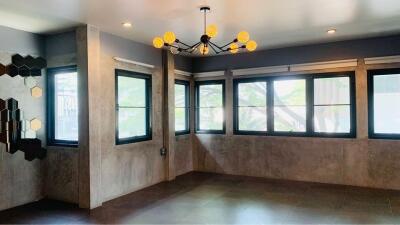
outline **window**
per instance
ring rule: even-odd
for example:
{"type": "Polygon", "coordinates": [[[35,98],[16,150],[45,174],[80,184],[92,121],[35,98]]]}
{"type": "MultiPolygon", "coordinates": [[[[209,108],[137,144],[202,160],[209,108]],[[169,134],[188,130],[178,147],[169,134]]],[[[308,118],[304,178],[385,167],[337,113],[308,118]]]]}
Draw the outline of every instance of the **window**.
{"type": "Polygon", "coordinates": [[[68,67],[52,68],[47,70],[48,88],[48,145],[73,146],[78,146],[78,93],[77,70],[75,66],[70,66],[68,67]]]}
{"type": "Polygon", "coordinates": [[[235,96],[234,102],[235,108],[234,113],[237,113],[235,125],[235,130],[240,132],[244,134],[247,133],[249,134],[264,133],[267,131],[267,82],[264,80],[247,79],[246,81],[238,82],[235,79],[235,86],[234,84],[235,92],[239,93],[235,96]]]}
{"type": "Polygon", "coordinates": [[[149,75],[133,72],[121,70],[116,70],[116,123],[117,127],[116,132],[116,144],[125,144],[148,140],[151,140],[152,136],[151,127],[151,76],[149,75]]]}
{"type": "Polygon", "coordinates": [[[189,118],[190,112],[190,106],[189,81],[177,80],[175,82],[175,131],[176,135],[179,135],[191,133],[190,132],[189,118]]]}
{"type": "Polygon", "coordinates": [[[373,70],[368,72],[369,80],[368,86],[369,102],[369,134],[371,138],[377,138],[400,139],[400,69],[391,69],[389,70],[373,70]]]}
{"type": "Polygon", "coordinates": [[[279,132],[306,132],[306,83],[305,79],[295,79],[293,80],[278,80],[273,82],[274,88],[274,131],[279,132]]]}
{"type": "Polygon", "coordinates": [[[224,107],[225,105],[225,80],[219,80],[217,81],[204,81],[196,82],[196,121],[197,119],[196,128],[196,132],[201,133],[225,133],[224,107]]]}
{"type": "Polygon", "coordinates": [[[340,73],[332,73],[309,75],[299,75],[283,77],[273,77],[234,79],[233,83],[234,96],[233,107],[234,105],[234,134],[282,135],[289,136],[312,136],[335,137],[355,137],[355,93],[354,72],[342,72],[340,73]]]}

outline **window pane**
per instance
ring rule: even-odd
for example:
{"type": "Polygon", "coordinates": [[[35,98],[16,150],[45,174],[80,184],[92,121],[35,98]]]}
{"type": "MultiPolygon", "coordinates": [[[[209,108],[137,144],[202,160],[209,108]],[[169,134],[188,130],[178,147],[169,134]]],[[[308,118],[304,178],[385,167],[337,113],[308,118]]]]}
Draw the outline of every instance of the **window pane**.
{"type": "Polygon", "coordinates": [[[186,107],[186,100],[185,96],[186,94],[185,85],[181,84],[175,84],[175,107],[186,107]]]}
{"type": "Polygon", "coordinates": [[[306,91],[305,93],[306,86],[304,78],[297,80],[286,80],[274,81],[274,131],[295,132],[306,132],[306,91]]]}
{"type": "Polygon", "coordinates": [[[314,119],[315,131],[318,132],[341,133],[350,133],[350,105],[346,106],[314,106],[314,119]]]}
{"type": "Polygon", "coordinates": [[[199,108],[199,129],[202,130],[223,130],[224,113],[223,108],[199,108]]]}
{"type": "Polygon", "coordinates": [[[250,83],[239,83],[238,86],[238,105],[241,106],[266,106],[267,85],[266,82],[254,82],[250,83]]]}
{"type": "Polygon", "coordinates": [[[275,131],[298,132],[305,132],[306,130],[306,107],[304,106],[275,106],[274,111],[274,129],[275,131]]]}
{"type": "Polygon", "coordinates": [[[77,85],[77,72],[71,73],[64,73],[56,74],[54,79],[55,107],[55,140],[74,141],[78,141],[78,101],[77,92],[78,94],[77,85]]]}
{"type": "Polygon", "coordinates": [[[238,109],[239,123],[238,129],[244,131],[267,131],[267,108],[265,107],[239,107],[238,109]]]}
{"type": "Polygon", "coordinates": [[[306,86],[305,81],[304,79],[300,79],[298,80],[286,80],[274,81],[274,105],[277,106],[281,105],[304,106],[306,103],[306,94],[305,90],[306,86]]]}
{"type": "Polygon", "coordinates": [[[118,76],[118,102],[119,106],[140,107],[146,107],[146,90],[145,79],[142,79],[122,76],[118,76]]]}
{"type": "Polygon", "coordinates": [[[400,134],[400,74],[396,74],[394,75],[384,75],[374,76],[374,113],[374,133],[391,134],[400,134]]]}
{"type": "Polygon", "coordinates": [[[336,78],[328,78],[314,79],[314,104],[317,105],[340,104],[350,104],[350,77],[338,77],[336,78]]]}
{"type": "Polygon", "coordinates": [[[199,107],[223,107],[223,85],[221,84],[211,84],[209,85],[200,85],[199,88],[199,107]]]}
{"type": "Polygon", "coordinates": [[[175,108],[175,131],[185,131],[186,129],[186,108],[175,108]]]}
{"type": "Polygon", "coordinates": [[[146,109],[144,108],[119,108],[118,115],[118,132],[119,130],[118,137],[119,139],[131,137],[144,136],[146,135],[146,109]]]}

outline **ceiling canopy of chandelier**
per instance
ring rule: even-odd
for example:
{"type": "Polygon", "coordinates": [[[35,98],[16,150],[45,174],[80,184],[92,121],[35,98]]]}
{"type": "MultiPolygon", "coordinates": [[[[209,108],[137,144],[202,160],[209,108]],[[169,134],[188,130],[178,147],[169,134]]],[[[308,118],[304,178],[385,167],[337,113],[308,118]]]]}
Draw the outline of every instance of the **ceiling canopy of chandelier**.
{"type": "Polygon", "coordinates": [[[217,36],[218,30],[216,25],[211,25],[207,26],[207,11],[210,11],[210,7],[204,6],[199,9],[204,12],[204,34],[200,37],[200,41],[193,45],[189,45],[176,38],[175,32],[169,31],[165,32],[163,38],[159,37],[155,37],[153,40],[153,46],[156,48],[161,48],[166,47],[174,54],[184,53],[195,54],[198,52],[202,55],[206,55],[210,53],[210,49],[217,54],[225,52],[238,53],[240,49],[246,49],[251,52],[257,49],[257,44],[254,40],[250,40],[250,36],[248,32],[244,31],[239,32],[236,38],[230,42],[224,45],[220,46],[212,42],[211,39],[217,36]]]}

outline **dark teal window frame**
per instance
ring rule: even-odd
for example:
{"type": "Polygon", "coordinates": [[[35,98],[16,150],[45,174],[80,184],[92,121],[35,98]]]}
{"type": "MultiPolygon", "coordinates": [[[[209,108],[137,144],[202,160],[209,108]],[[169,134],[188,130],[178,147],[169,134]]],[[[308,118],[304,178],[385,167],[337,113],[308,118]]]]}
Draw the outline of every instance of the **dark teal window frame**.
{"type": "MultiPolygon", "coordinates": [[[[47,85],[46,83],[47,89],[47,145],[49,146],[73,147],[78,147],[80,141],[73,141],[56,139],[55,136],[55,91],[54,87],[55,75],[61,73],[66,73],[77,72],[77,66],[73,65],[74,66],[68,66],[51,68],[47,69],[47,74],[46,72],[47,80],[46,78],[47,85]]],[[[78,91],[79,93],[79,88],[78,91]]]]}
{"type": "Polygon", "coordinates": [[[179,131],[175,131],[175,136],[190,134],[190,83],[189,81],[176,79],[175,82],[175,86],[176,84],[180,85],[184,85],[185,89],[185,108],[185,130],[179,131]]]}
{"type": "Polygon", "coordinates": [[[205,81],[196,81],[195,84],[195,112],[196,118],[195,133],[202,134],[225,134],[226,132],[226,114],[225,97],[226,99],[225,92],[225,80],[209,80],[205,81]],[[212,85],[214,84],[218,84],[222,85],[222,94],[224,117],[223,124],[223,128],[220,130],[210,130],[200,129],[199,104],[200,100],[199,97],[199,87],[201,86],[208,85],[212,85]]]}
{"type": "Polygon", "coordinates": [[[115,104],[116,122],[115,139],[116,145],[120,145],[133,143],[145,141],[152,140],[152,100],[152,79],[151,75],[119,69],[115,69],[115,104]],[[146,93],[145,99],[146,105],[145,107],[146,111],[146,134],[141,136],[137,136],[124,138],[118,138],[119,134],[119,125],[118,127],[119,116],[118,95],[118,78],[122,76],[125,77],[141,79],[145,79],[146,93]]]}
{"type": "Polygon", "coordinates": [[[272,136],[287,136],[310,137],[344,138],[356,138],[356,110],[355,87],[355,71],[347,71],[345,72],[322,73],[316,74],[306,74],[283,76],[268,76],[253,78],[238,78],[233,80],[233,133],[236,135],[249,135],[272,136]],[[315,132],[314,125],[314,79],[333,78],[336,77],[349,77],[350,97],[350,133],[339,133],[315,132]],[[274,103],[273,82],[281,80],[295,80],[298,79],[304,79],[306,83],[306,132],[288,132],[274,131],[274,103]],[[238,126],[239,122],[238,109],[238,86],[240,83],[263,82],[263,81],[267,83],[267,131],[251,131],[239,130],[238,126]]]}

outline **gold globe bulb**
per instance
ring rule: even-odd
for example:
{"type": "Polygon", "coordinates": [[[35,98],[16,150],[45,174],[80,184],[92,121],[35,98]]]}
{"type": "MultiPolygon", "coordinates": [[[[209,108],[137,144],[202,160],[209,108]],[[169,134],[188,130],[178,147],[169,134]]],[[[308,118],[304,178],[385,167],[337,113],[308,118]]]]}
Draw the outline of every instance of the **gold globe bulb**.
{"type": "Polygon", "coordinates": [[[234,54],[238,52],[239,51],[239,47],[236,43],[232,43],[229,48],[231,49],[229,51],[234,54]]]}
{"type": "Polygon", "coordinates": [[[217,36],[218,30],[217,26],[213,24],[211,25],[209,25],[206,30],[206,34],[210,37],[212,38],[217,36]]]}
{"type": "Polygon", "coordinates": [[[169,31],[167,32],[165,32],[164,37],[164,41],[168,44],[173,44],[175,42],[176,38],[175,34],[173,32],[169,31]]]}
{"type": "Polygon", "coordinates": [[[201,44],[199,50],[202,55],[207,55],[209,53],[209,49],[207,45],[206,47],[203,43],[202,46],[201,44]]]}
{"type": "Polygon", "coordinates": [[[164,46],[164,42],[162,38],[160,37],[155,37],[153,40],[153,46],[156,48],[162,48],[164,46]]]}
{"type": "Polygon", "coordinates": [[[251,52],[252,51],[256,50],[257,46],[257,43],[253,40],[249,40],[251,41],[248,41],[246,45],[246,49],[251,52]]]}
{"type": "Polygon", "coordinates": [[[239,32],[237,36],[237,40],[242,43],[245,43],[249,41],[250,37],[249,33],[245,31],[240,31],[242,32],[239,32]]]}

